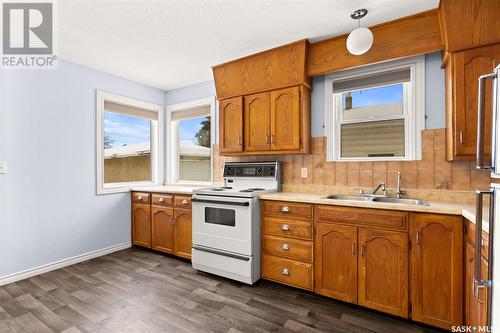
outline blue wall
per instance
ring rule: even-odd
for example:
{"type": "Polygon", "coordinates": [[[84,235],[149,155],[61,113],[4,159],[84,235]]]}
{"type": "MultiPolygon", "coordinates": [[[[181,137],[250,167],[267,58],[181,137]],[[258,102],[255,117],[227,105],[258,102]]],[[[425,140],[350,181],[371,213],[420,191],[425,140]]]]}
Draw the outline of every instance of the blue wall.
{"type": "Polygon", "coordinates": [[[163,105],[165,101],[165,92],[61,60],[57,70],[14,70],[0,71],[0,160],[8,162],[8,174],[0,175],[0,278],[21,271],[112,246],[130,242],[130,195],[126,193],[96,196],[96,162],[95,157],[96,123],[95,94],[98,89],[163,105]]]}

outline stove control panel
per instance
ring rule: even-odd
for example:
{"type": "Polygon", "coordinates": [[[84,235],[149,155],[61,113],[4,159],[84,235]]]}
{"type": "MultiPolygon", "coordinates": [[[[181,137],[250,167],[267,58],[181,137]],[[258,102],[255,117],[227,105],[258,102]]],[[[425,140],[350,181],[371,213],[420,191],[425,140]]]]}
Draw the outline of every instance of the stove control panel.
{"type": "Polygon", "coordinates": [[[224,167],[224,177],[257,177],[276,178],[277,173],[277,169],[280,165],[276,162],[262,163],[231,163],[227,162],[224,167]]]}

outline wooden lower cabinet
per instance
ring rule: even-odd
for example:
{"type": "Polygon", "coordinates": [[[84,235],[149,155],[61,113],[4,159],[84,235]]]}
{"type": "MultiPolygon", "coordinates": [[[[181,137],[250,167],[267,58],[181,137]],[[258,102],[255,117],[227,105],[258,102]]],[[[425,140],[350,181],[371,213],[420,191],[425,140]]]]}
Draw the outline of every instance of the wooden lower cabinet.
{"type": "Polygon", "coordinates": [[[175,255],[189,259],[191,259],[192,239],[192,212],[189,210],[180,210],[176,209],[174,214],[175,226],[175,255]]]}
{"type": "MultiPolygon", "coordinates": [[[[478,289],[478,295],[473,294],[474,283],[475,257],[476,250],[475,249],[475,240],[469,233],[470,228],[468,230],[468,239],[465,243],[465,286],[464,290],[465,292],[464,296],[465,304],[465,324],[468,326],[474,326],[479,327],[487,325],[487,294],[486,289],[482,288],[478,289]]],[[[481,279],[487,279],[488,275],[488,259],[483,255],[481,255],[481,279]]]]}
{"type": "Polygon", "coordinates": [[[156,194],[132,192],[132,244],[189,259],[191,259],[192,235],[192,217],[190,196],[170,194],[156,194]],[[137,203],[140,197],[143,203],[137,203]],[[148,203],[151,196],[151,204],[148,203]]]}
{"type": "Polygon", "coordinates": [[[445,329],[449,329],[453,326],[462,325],[463,321],[463,224],[462,216],[452,216],[436,214],[427,214],[411,213],[410,232],[412,248],[411,253],[411,261],[412,319],[424,323],[445,329]]]}
{"type": "Polygon", "coordinates": [[[353,303],[357,303],[357,228],[355,227],[326,223],[316,223],[315,250],[315,292],[344,301],[353,303]]]}
{"type": "Polygon", "coordinates": [[[173,208],[168,208],[152,206],[151,209],[152,240],[152,249],[163,252],[171,254],[175,254],[174,244],[175,234],[174,236],[175,229],[173,208]]]}
{"type": "Polygon", "coordinates": [[[361,228],[358,231],[359,252],[358,257],[358,304],[370,308],[403,317],[408,317],[408,297],[408,233],[361,228]]]}
{"type": "Polygon", "coordinates": [[[150,212],[150,208],[149,204],[132,204],[132,243],[135,245],[147,247],[151,247],[151,233],[150,212]]]}

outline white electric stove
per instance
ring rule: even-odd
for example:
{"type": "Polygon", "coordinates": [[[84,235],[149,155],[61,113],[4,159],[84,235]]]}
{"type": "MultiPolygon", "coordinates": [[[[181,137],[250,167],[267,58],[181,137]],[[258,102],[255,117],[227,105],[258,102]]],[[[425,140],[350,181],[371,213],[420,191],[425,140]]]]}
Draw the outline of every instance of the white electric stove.
{"type": "Polygon", "coordinates": [[[224,166],[224,186],[218,187],[198,189],[194,191],[192,202],[193,234],[192,262],[193,268],[250,284],[256,282],[260,277],[260,203],[257,196],[263,193],[281,191],[281,172],[279,162],[226,162],[224,166]]]}

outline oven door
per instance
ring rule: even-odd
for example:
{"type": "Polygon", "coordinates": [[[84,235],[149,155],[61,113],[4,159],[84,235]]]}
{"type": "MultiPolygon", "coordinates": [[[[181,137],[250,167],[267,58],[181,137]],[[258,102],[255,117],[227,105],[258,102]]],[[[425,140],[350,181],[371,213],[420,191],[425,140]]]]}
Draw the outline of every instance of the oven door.
{"type": "Polygon", "coordinates": [[[252,198],[241,198],[217,196],[195,195],[192,200],[193,244],[196,245],[249,256],[252,255],[252,223],[254,203],[252,198]]]}

